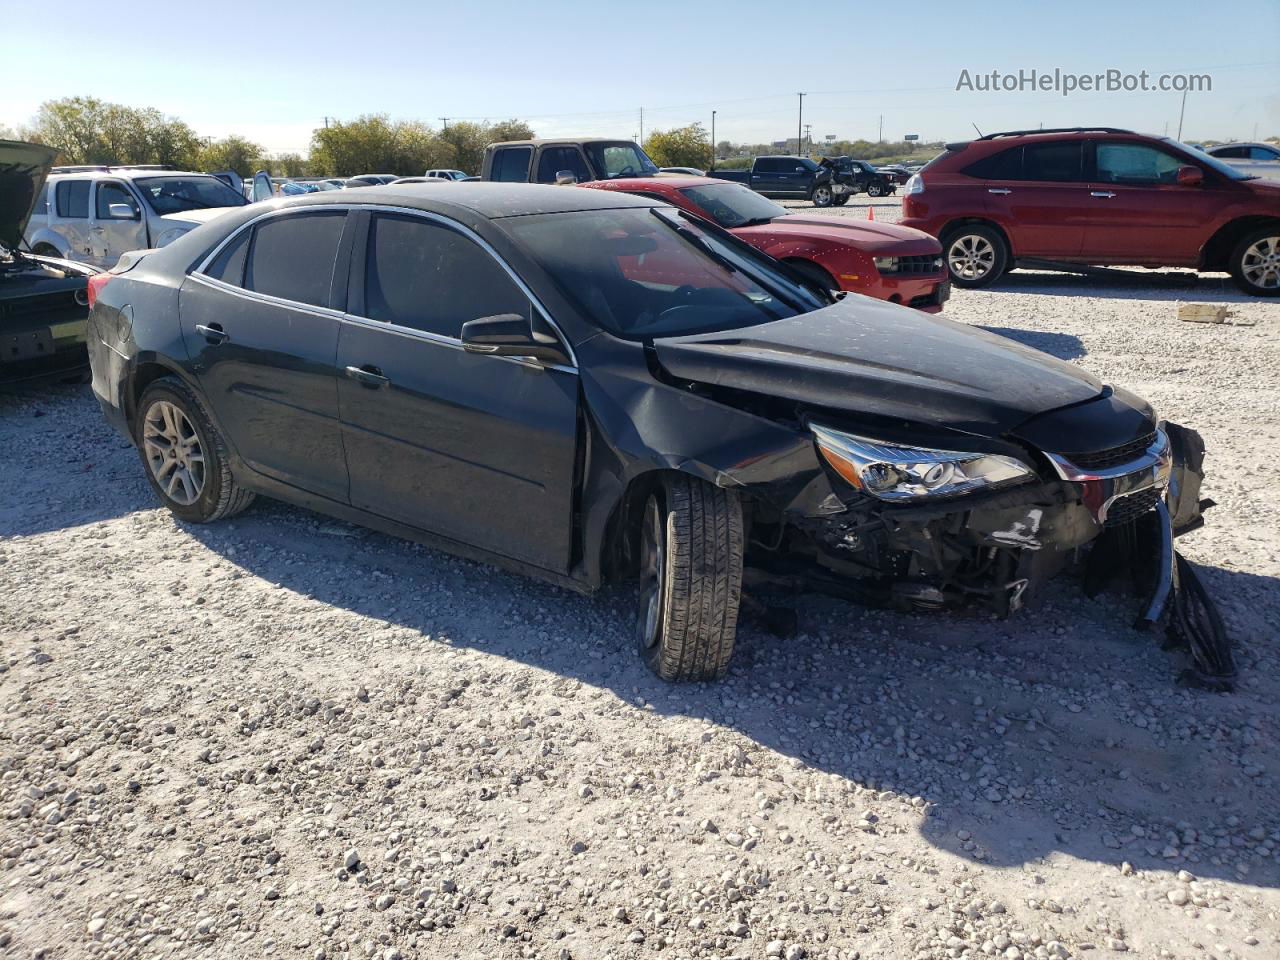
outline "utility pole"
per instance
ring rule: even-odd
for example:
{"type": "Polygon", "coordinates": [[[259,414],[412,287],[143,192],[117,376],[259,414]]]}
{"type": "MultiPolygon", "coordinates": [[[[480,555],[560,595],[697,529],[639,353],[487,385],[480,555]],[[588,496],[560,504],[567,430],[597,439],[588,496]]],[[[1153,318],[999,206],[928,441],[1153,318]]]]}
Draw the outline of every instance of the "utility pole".
{"type": "Polygon", "coordinates": [[[812,125],[808,123],[804,124],[805,140],[812,146],[811,127],[812,125]]]}
{"type": "Polygon", "coordinates": [[[328,129],[330,125],[330,120],[333,119],[335,123],[337,118],[330,118],[328,115],[323,118],[325,128],[328,129]]]}
{"type": "Polygon", "coordinates": [[[799,91],[798,95],[799,99],[798,126],[797,127],[797,153],[800,153],[802,143],[801,138],[802,133],[803,101],[805,93],[799,91]]]}
{"type": "Polygon", "coordinates": [[[883,115],[879,115],[879,123],[878,142],[883,143],[883,115]]]}
{"type": "Polygon", "coordinates": [[[638,143],[643,144],[643,106],[639,110],[639,138],[638,143]]]}
{"type": "Polygon", "coordinates": [[[716,169],[716,111],[712,110],[712,170],[716,169]]]}
{"type": "Polygon", "coordinates": [[[443,130],[447,130],[449,117],[440,117],[443,126],[443,130]]]}
{"type": "Polygon", "coordinates": [[[1183,122],[1185,111],[1185,107],[1187,95],[1187,91],[1184,89],[1183,94],[1178,127],[1177,140],[1181,141],[1182,136],[1183,122]]]}

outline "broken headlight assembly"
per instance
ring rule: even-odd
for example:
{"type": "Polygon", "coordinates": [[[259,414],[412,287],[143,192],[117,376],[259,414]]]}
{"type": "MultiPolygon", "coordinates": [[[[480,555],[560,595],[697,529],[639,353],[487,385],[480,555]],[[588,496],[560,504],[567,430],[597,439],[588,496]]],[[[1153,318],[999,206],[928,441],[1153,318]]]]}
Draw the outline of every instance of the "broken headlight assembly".
{"type": "Polygon", "coordinates": [[[936,497],[951,497],[981,490],[1004,487],[1035,477],[1029,466],[1014,458],[997,454],[918,448],[892,444],[811,424],[810,428],[822,457],[835,472],[857,490],[882,500],[897,502],[918,501],[936,497]]]}

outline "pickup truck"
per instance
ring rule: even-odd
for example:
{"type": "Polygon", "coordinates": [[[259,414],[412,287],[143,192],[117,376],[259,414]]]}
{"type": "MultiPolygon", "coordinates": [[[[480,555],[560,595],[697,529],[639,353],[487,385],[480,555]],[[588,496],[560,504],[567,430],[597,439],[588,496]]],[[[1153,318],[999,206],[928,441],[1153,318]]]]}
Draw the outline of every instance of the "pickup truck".
{"type": "Polygon", "coordinates": [[[492,143],[486,148],[480,178],[485,181],[569,184],[629,177],[648,177],[658,174],[659,168],[635,142],[601,139],[561,140],[542,139],[492,143]]]}
{"type": "Polygon", "coordinates": [[[870,198],[890,195],[896,191],[896,184],[893,178],[866,161],[854,159],[847,156],[840,156],[832,158],[823,158],[820,162],[824,165],[830,165],[836,172],[838,179],[845,182],[854,194],[865,192],[870,198]]]}
{"type": "Polygon", "coordinates": [[[806,157],[792,156],[765,156],[755,158],[749,170],[718,170],[709,172],[708,176],[743,184],[767,197],[775,199],[807,199],[819,208],[845,204],[854,191],[834,167],[816,162],[806,157]]]}

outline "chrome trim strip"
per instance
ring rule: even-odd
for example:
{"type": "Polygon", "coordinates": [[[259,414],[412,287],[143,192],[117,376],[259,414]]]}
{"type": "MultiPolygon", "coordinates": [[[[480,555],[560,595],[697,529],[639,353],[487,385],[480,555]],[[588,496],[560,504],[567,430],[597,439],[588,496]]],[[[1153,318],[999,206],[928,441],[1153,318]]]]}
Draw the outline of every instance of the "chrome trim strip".
{"type": "Polygon", "coordinates": [[[1062,480],[1085,484],[1085,500],[1094,510],[1094,515],[1099,526],[1104,526],[1110,509],[1118,500],[1155,488],[1163,490],[1168,486],[1173,466],[1171,448],[1166,432],[1158,426],[1155,440],[1147,450],[1135,460],[1103,470],[1087,471],[1076,466],[1060,454],[1044,453],[1062,480]]]}
{"type": "MultiPolygon", "coordinates": [[[[343,317],[341,312],[253,293],[207,276],[205,272],[227,245],[237,238],[240,234],[267,219],[311,211],[363,211],[401,214],[437,222],[460,233],[477,244],[494,259],[517,285],[549,326],[555,331],[572,362],[574,373],[577,366],[576,352],[563,332],[531,289],[494,249],[491,245],[471,229],[458,221],[434,212],[416,208],[367,203],[332,202],[300,205],[276,206],[243,223],[220,242],[189,274],[226,291],[265,297],[267,302],[299,308],[309,312],[324,311],[321,315],[343,317]]],[[[564,370],[570,369],[559,365],[546,365],[528,361],[538,366],[564,370]]],[[[519,362],[521,358],[499,358],[519,362]]]]}
{"type": "MultiPolygon", "coordinates": [[[[351,314],[346,314],[341,317],[343,322],[368,329],[417,340],[466,352],[460,339],[351,314]]],[[[488,358],[517,364],[540,370],[549,369],[572,374],[579,374],[577,368],[558,364],[543,363],[532,358],[505,356],[491,356],[488,358]]],[[[474,356],[488,356],[485,354],[473,353],[474,356]]]]}
{"type": "Polygon", "coordinates": [[[1064,456],[1044,451],[1046,455],[1061,479],[1076,482],[1083,482],[1091,480],[1111,480],[1151,468],[1169,457],[1170,445],[1167,435],[1163,429],[1157,427],[1155,440],[1141,456],[1129,462],[1100,470],[1088,470],[1078,467],[1064,456]]]}
{"type": "Polygon", "coordinates": [[[339,311],[247,290],[201,274],[191,273],[190,278],[194,281],[240,298],[275,306],[283,307],[296,311],[328,319],[342,320],[343,314],[339,311]]]}

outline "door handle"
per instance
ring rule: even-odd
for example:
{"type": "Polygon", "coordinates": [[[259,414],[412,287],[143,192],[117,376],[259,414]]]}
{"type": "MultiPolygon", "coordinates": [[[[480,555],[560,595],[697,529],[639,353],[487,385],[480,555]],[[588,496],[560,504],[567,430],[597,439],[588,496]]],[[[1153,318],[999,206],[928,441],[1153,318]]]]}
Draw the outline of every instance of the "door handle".
{"type": "Polygon", "coordinates": [[[1013,192],[1009,189],[1005,188],[989,188],[988,191],[990,194],[1005,195],[1011,194],[1013,192]]]}
{"type": "Polygon", "coordinates": [[[390,383],[390,379],[384,375],[378,367],[366,364],[362,367],[352,366],[345,367],[345,374],[350,378],[372,388],[380,388],[390,383]]]}
{"type": "Polygon", "coordinates": [[[1116,196],[1116,194],[1112,192],[1099,191],[1091,192],[1091,196],[1101,198],[1112,198],[1116,196]]]}
{"type": "Polygon", "coordinates": [[[209,325],[199,324],[195,325],[195,331],[206,339],[206,341],[212,345],[219,345],[228,341],[230,338],[229,334],[225,333],[220,324],[214,323],[209,325]]]}

